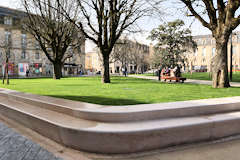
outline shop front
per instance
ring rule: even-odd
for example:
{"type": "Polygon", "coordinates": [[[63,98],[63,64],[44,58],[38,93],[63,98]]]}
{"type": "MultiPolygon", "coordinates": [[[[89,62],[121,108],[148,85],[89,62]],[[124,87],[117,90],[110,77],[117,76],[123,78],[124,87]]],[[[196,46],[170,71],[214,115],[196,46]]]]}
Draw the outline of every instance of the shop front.
{"type": "Polygon", "coordinates": [[[21,76],[26,76],[27,70],[29,70],[29,64],[27,63],[19,63],[18,66],[18,75],[21,76]]]}
{"type": "Polygon", "coordinates": [[[30,72],[32,75],[33,76],[41,76],[42,74],[42,63],[33,63],[30,67],[30,72]]]}
{"type": "MultiPolygon", "coordinates": [[[[14,76],[15,75],[14,66],[15,66],[14,63],[9,62],[8,65],[8,72],[9,76],[14,76]]],[[[3,64],[2,67],[2,76],[4,74],[5,70],[5,68],[6,64],[3,64]]]]}
{"type": "Polygon", "coordinates": [[[65,63],[64,66],[63,72],[63,76],[69,76],[76,75],[74,76],[79,75],[83,73],[82,68],[82,66],[80,65],[78,65],[74,63],[65,63]]]}

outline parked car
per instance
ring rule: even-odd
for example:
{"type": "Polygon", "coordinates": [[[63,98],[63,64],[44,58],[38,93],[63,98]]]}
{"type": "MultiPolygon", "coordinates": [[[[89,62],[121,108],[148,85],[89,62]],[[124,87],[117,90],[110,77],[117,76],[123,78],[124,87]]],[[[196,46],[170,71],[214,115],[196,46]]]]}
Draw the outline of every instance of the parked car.
{"type": "Polygon", "coordinates": [[[207,72],[207,66],[194,66],[194,71],[197,72],[207,72]]]}

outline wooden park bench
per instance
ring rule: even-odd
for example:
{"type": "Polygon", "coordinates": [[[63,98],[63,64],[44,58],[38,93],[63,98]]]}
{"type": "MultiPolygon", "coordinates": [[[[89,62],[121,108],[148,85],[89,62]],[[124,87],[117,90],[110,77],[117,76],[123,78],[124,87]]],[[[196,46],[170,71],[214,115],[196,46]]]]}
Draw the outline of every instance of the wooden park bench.
{"type": "Polygon", "coordinates": [[[171,82],[173,80],[175,80],[175,82],[180,82],[180,80],[183,84],[186,79],[187,78],[182,77],[176,77],[172,70],[170,70],[170,74],[168,75],[164,75],[164,69],[161,73],[161,79],[165,80],[163,81],[169,80],[171,82]]]}
{"type": "Polygon", "coordinates": [[[181,77],[177,77],[165,76],[161,76],[161,79],[166,80],[164,81],[169,80],[171,82],[173,80],[177,81],[175,82],[180,82],[180,80],[183,84],[184,82],[186,79],[187,78],[181,77]]]}

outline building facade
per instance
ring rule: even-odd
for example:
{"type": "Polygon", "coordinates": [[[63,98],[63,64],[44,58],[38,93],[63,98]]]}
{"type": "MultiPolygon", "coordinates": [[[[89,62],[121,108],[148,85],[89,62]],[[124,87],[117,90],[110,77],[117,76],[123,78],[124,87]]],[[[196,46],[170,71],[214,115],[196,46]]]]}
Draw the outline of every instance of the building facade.
{"type": "MultiPolygon", "coordinates": [[[[197,44],[197,49],[194,51],[192,50],[187,53],[187,57],[188,63],[187,65],[189,70],[200,70],[211,71],[211,62],[212,58],[216,55],[216,43],[214,39],[211,35],[203,35],[199,36],[194,36],[193,38],[197,44]]],[[[236,32],[238,33],[233,33],[233,36],[229,39],[228,48],[228,66],[230,70],[230,49],[231,43],[232,41],[233,49],[233,59],[232,57],[233,70],[239,70],[240,68],[240,33],[236,32]]]]}
{"type": "MultiPolygon", "coordinates": [[[[26,76],[26,71],[29,70],[29,76],[51,76],[53,73],[53,67],[52,65],[41,49],[37,41],[33,37],[33,36],[26,32],[21,29],[21,19],[25,13],[17,10],[4,7],[0,7],[0,76],[2,76],[3,71],[5,63],[6,56],[10,57],[9,58],[9,75],[16,77],[22,76],[26,76]]],[[[66,60],[62,70],[65,76],[78,74],[80,71],[85,69],[85,41],[79,50],[75,51],[74,56],[66,60]]]]}
{"type": "MultiPolygon", "coordinates": [[[[116,44],[113,50],[113,52],[126,52],[126,57],[123,57],[123,59],[119,58],[115,58],[117,57],[113,55],[115,53],[111,53],[110,60],[109,68],[111,74],[117,74],[122,73],[123,67],[129,73],[143,72],[147,70],[149,66],[148,60],[149,54],[149,46],[144,44],[139,43],[136,41],[127,40],[124,44],[122,39],[120,39],[116,44]]],[[[85,69],[89,72],[97,73],[101,72],[102,68],[102,58],[100,52],[98,48],[96,48],[92,51],[86,53],[85,60],[85,69]]]]}
{"type": "Polygon", "coordinates": [[[89,52],[86,53],[85,60],[85,68],[87,72],[90,72],[95,73],[102,70],[102,64],[100,56],[98,50],[98,48],[94,48],[93,51],[89,52]]]}

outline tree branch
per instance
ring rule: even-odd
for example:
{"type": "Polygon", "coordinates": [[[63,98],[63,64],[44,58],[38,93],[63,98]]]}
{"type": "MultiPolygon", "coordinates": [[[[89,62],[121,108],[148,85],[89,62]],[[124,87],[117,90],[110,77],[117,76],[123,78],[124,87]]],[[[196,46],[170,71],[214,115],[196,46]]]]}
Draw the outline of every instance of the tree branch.
{"type": "Polygon", "coordinates": [[[181,0],[188,8],[190,11],[202,24],[204,26],[211,30],[212,30],[212,29],[211,25],[204,20],[195,10],[192,5],[192,2],[189,0],[181,0]]]}

